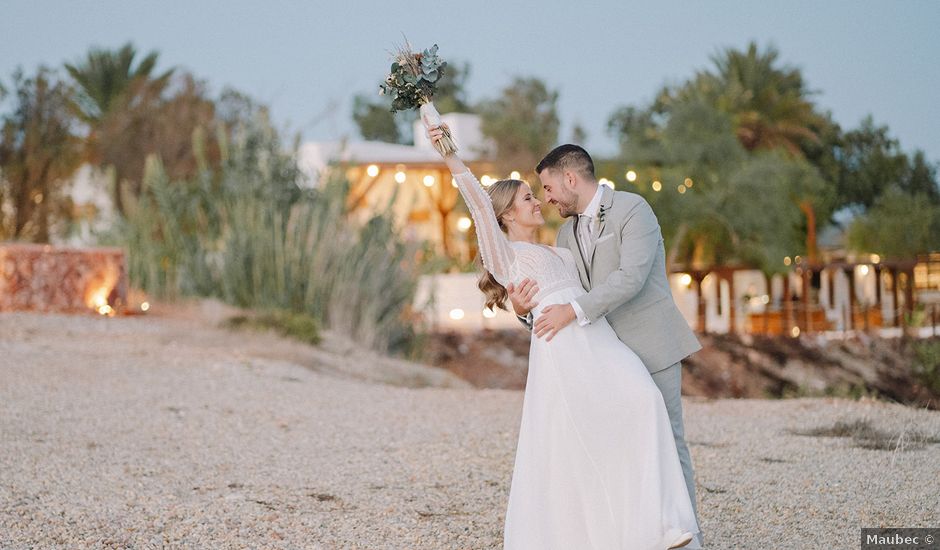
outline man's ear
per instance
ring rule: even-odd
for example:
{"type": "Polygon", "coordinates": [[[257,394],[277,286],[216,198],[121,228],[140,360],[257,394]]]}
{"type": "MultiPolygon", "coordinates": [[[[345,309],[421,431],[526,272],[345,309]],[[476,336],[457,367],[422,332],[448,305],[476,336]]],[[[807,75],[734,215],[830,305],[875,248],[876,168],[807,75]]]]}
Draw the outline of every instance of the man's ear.
{"type": "Polygon", "coordinates": [[[576,176],[574,172],[567,169],[563,174],[564,181],[569,190],[574,191],[577,185],[577,181],[576,176]]]}

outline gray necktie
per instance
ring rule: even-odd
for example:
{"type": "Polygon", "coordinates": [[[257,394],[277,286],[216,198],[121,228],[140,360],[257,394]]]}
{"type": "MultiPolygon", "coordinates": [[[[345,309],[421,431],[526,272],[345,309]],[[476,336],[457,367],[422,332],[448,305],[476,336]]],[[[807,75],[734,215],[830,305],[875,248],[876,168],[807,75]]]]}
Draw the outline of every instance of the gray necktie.
{"type": "Polygon", "coordinates": [[[583,251],[587,255],[590,250],[592,242],[592,232],[591,225],[593,217],[582,213],[579,217],[579,222],[578,226],[579,234],[583,251]]]}

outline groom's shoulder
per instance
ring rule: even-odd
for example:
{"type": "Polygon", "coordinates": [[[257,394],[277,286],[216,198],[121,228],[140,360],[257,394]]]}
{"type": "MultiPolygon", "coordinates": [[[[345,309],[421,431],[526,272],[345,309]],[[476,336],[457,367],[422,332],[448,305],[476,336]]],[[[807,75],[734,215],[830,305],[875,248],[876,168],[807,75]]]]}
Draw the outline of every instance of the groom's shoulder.
{"type": "Polygon", "coordinates": [[[640,205],[649,206],[648,201],[640,194],[628,191],[616,190],[614,193],[614,197],[613,201],[615,205],[621,205],[629,208],[633,208],[640,205]]]}
{"type": "Polygon", "coordinates": [[[642,195],[632,192],[619,190],[614,192],[613,209],[620,212],[614,214],[621,218],[625,221],[633,219],[644,219],[654,223],[658,224],[658,217],[650,204],[642,195]]]}

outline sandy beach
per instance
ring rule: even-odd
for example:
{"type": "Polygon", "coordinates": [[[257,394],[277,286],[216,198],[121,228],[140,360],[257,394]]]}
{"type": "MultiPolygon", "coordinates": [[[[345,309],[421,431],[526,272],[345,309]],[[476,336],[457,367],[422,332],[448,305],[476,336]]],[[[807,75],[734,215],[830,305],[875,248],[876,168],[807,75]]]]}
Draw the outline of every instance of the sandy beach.
{"type": "MultiPolygon", "coordinates": [[[[215,328],[225,310],[210,305],[183,313],[111,318],[23,313],[0,313],[0,548],[256,548],[469,549],[500,548],[523,391],[475,389],[446,371],[403,361],[383,360],[331,336],[319,350],[269,334],[215,328]]],[[[698,505],[708,548],[858,548],[860,526],[936,526],[940,513],[940,413],[876,401],[836,399],[736,400],[687,399],[684,404],[686,428],[697,476],[698,505]],[[882,435],[881,448],[866,448],[857,438],[806,434],[841,423],[863,423],[882,435]]]]}

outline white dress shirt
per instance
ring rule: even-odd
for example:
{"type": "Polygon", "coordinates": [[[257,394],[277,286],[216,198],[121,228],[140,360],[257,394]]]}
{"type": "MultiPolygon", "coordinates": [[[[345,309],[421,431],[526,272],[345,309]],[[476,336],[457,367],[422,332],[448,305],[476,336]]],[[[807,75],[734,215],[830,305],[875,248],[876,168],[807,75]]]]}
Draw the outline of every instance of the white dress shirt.
{"type": "MultiPolygon", "coordinates": [[[[578,229],[576,237],[578,239],[584,254],[586,264],[588,268],[594,243],[597,237],[594,227],[596,218],[600,208],[603,190],[603,186],[598,185],[595,194],[585,209],[579,216],[578,225],[578,229]]],[[[586,315],[574,299],[570,304],[573,308],[576,314],[579,325],[584,326],[590,323],[586,315]]]]}

